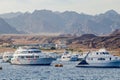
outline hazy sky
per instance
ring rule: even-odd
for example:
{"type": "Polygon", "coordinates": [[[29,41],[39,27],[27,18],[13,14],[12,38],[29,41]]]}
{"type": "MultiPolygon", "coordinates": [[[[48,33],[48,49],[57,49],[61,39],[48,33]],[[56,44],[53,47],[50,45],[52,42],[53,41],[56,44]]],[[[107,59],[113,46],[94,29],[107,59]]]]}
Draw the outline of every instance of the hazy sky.
{"type": "Polygon", "coordinates": [[[60,11],[62,12],[67,10],[70,11],[75,11],[79,13],[84,12],[82,13],[93,14],[97,14],[102,13],[108,10],[113,9],[117,11],[119,14],[120,12],[120,0],[0,0],[0,13],[16,12],[19,11],[24,12],[28,12],[26,11],[33,12],[36,8],[37,10],[46,9],[56,11],[60,11]]]}

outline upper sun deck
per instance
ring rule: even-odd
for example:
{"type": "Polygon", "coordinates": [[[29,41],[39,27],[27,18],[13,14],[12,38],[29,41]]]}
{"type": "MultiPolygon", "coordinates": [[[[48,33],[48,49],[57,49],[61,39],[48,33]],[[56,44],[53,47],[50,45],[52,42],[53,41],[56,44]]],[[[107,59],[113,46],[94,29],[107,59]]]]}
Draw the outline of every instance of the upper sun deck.
{"type": "Polygon", "coordinates": [[[110,57],[114,57],[114,56],[107,52],[91,52],[88,56],[88,58],[105,58],[110,57]]]}
{"type": "Polygon", "coordinates": [[[40,49],[35,47],[20,47],[14,52],[17,53],[41,53],[40,49]]]}
{"type": "Polygon", "coordinates": [[[89,53],[89,57],[107,57],[110,56],[108,57],[112,56],[110,57],[114,56],[112,55],[107,51],[104,49],[100,49],[99,51],[91,52],[89,53]]]}

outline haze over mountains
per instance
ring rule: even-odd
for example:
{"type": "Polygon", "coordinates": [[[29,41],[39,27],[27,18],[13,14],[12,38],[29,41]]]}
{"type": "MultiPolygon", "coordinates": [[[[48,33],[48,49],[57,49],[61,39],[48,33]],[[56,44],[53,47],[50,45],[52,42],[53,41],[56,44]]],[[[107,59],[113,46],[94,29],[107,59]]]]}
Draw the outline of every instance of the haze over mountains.
{"type": "Polygon", "coordinates": [[[0,19],[0,34],[11,34],[18,33],[16,34],[20,33],[20,32],[16,30],[16,29],[12,27],[1,18],[0,19]]]}
{"type": "MultiPolygon", "coordinates": [[[[114,10],[110,10],[102,14],[97,15],[93,16],[94,15],[89,15],[81,13],[81,14],[74,12],[70,11],[66,11],[61,13],[62,12],[53,12],[49,10],[36,10],[32,13],[27,12],[25,13],[19,13],[21,12],[15,13],[1,14],[0,17],[4,19],[6,23],[7,24],[13,28],[13,30],[9,29],[10,32],[15,33],[21,33],[18,31],[21,31],[27,33],[60,33],[64,34],[65,33],[80,34],[84,34],[88,33],[95,34],[106,34],[110,33],[116,29],[120,29],[120,14],[119,14],[115,11],[114,10]],[[14,30],[16,29],[17,31],[14,30]]],[[[0,25],[0,27],[5,28],[5,29],[0,32],[3,33],[8,33],[4,31],[5,30],[6,30],[6,25],[0,25]]],[[[0,24],[2,23],[0,20],[0,24]]]]}

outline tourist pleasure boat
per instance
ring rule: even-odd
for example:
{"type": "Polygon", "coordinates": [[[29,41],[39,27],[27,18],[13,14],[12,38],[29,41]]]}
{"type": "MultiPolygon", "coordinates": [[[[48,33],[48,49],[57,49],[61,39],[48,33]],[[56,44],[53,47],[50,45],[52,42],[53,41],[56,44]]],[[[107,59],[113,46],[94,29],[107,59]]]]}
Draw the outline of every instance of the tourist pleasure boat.
{"type": "Polygon", "coordinates": [[[120,57],[112,55],[107,51],[104,49],[100,49],[99,51],[93,52],[88,52],[81,62],[75,67],[88,67],[103,68],[119,68],[120,66],[120,57]]]}
{"type": "Polygon", "coordinates": [[[64,52],[60,59],[62,61],[78,61],[78,55],[74,54],[70,54],[72,53],[65,51],[67,52],[64,52]]]}
{"type": "Polygon", "coordinates": [[[13,56],[13,52],[4,52],[2,58],[2,62],[10,62],[10,61],[13,56]]]}
{"type": "Polygon", "coordinates": [[[19,47],[15,52],[13,55],[13,58],[11,58],[11,64],[16,64],[31,65],[50,65],[54,59],[49,56],[46,54],[41,52],[38,48],[32,47],[19,47]]]}

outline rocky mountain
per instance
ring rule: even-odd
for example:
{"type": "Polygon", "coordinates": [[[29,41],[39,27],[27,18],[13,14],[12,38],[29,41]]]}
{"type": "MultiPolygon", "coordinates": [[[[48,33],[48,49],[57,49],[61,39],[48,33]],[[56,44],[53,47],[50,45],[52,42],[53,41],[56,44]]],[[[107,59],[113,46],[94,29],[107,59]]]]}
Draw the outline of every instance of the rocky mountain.
{"type": "Polygon", "coordinates": [[[0,19],[0,34],[7,34],[20,33],[20,32],[16,30],[16,29],[12,27],[1,18],[0,19]]]}
{"type": "Polygon", "coordinates": [[[120,29],[116,29],[118,30],[113,31],[113,33],[107,36],[96,36],[92,34],[88,34],[84,35],[81,36],[76,38],[70,39],[68,45],[73,46],[73,45],[77,45],[77,47],[81,48],[79,47],[84,48],[101,48],[116,49],[120,49],[120,29]]]}
{"type": "Polygon", "coordinates": [[[81,13],[81,14],[71,11],[67,11],[60,13],[62,12],[55,12],[48,10],[36,10],[32,13],[26,12],[26,13],[16,16],[9,18],[4,18],[9,24],[15,28],[20,31],[23,31],[29,33],[66,33],[79,34],[77,35],[84,34],[96,34],[98,35],[103,34],[107,34],[115,30],[120,28],[120,14],[119,14],[115,11],[114,10],[110,10],[104,13],[98,15],[94,15],[94,16],[81,13]]]}

